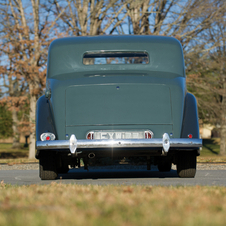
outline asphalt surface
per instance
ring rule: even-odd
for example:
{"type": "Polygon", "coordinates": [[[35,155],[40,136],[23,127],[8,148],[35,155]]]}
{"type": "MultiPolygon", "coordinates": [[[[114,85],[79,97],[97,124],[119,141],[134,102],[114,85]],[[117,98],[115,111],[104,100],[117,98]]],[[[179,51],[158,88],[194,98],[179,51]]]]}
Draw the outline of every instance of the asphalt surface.
{"type": "MultiPolygon", "coordinates": [[[[176,170],[172,170],[166,173],[161,173],[156,169],[152,169],[151,171],[143,170],[113,169],[93,169],[86,171],[83,169],[72,169],[66,174],[62,174],[53,182],[62,183],[82,184],[87,185],[87,184],[98,185],[106,185],[110,184],[117,185],[150,185],[173,186],[184,186],[203,185],[216,186],[214,185],[226,186],[226,170],[197,170],[196,177],[194,178],[178,178],[176,170]]],[[[7,184],[18,185],[43,184],[48,184],[52,182],[51,180],[43,181],[39,178],[39,174],[38,170],[0,170],[0,180],[7,184]]]]}

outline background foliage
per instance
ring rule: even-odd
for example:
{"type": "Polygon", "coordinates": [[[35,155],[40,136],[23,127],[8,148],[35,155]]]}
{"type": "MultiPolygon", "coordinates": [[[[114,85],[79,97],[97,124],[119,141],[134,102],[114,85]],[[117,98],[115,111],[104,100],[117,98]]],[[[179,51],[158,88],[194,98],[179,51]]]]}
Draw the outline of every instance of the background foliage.
{"type": "MultiPolygon", "coordinates": [[[[35,105],[38,98],[43,92],[45,88],[45,82],[47,55],[48,47],[52,40],[60,37],[71,36],[125,34],[148,35],[160,35],[176,37],[180,41],[184,51],[188,90],[196,95],[198,101],[199,115],[203,122],[215,125],[221,134],[221,153],[225,153],[226,145],[226,94],[225,65],[226,59],[225,54],[226,32],[226,2],[221,0],[120,0],[42,0],[0,0],[0,35],[1,39],[0,46],[0,82],[3,95],[0,100],[6,106],[0,111],[11,112],[12,120],[11,124],[6,121],[1,122],[4,128],[13,126],[11,132],[14,138],[14,146],[17,146],[20,132],[19,127],[23,126],[23,130],[29,132],[30,137],[29,158],[34,157],[35,149],[35,105]],[[19,116],[23,111],[25,116],[19,116]]],[[[2,136],[7,134],[0,131],[2,136]]]]}
{"type": "Polygon", "coordinates": [[[12,115],[10,111],[8,111],[5,105],[0,105],[0,138],[6,138],[12,136],[12,115]]]}

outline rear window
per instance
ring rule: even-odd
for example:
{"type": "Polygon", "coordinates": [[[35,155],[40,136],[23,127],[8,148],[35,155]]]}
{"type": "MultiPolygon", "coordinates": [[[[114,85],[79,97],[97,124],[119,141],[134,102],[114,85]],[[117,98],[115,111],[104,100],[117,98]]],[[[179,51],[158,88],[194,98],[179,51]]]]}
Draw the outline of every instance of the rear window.
{"type": "Polygon", "coordinates": [[[94,65],[119,64],[148,64],[149,62],[148,52],[134,52],[116,51],[114,52],[104,51],[102,52],[86,52],[83,56],[83,64],[86,65],[94,65]]]}

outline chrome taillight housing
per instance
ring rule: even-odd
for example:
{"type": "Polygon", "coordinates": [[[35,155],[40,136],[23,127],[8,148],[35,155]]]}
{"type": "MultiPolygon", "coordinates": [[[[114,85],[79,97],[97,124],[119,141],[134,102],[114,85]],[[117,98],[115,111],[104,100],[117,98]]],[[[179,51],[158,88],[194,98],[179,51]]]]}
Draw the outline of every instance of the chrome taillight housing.
{"type": "Polygon", "coordinates": [[[145,131],[145,139],[152,139],[153,137],[153,132],[149,131],[145,131]]]}
{"type": "Polygon", "coordinates": [[[88,140],[94,139],[94,132],[90,132],[86,135],[86,139],[90,139],[88,140]]]}
{"type": "Polygon", "coordinates": [[[56,138],[54,134],[52,133],[46,132],[48,133],[42,133],[40,137],[41,141],[46,141],[55,140],[55,138],[56,138]]]}

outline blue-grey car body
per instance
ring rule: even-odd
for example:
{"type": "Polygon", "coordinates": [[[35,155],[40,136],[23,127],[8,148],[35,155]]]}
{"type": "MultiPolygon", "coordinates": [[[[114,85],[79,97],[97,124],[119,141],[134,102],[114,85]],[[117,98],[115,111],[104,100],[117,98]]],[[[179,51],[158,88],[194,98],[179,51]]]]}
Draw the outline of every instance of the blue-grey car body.
{"type": "MultiPolygon", "coordinates": [[[[49,48],[47,70],[46,95],[39,98],[37,103],[36,122],[37,158],[41,150],[49,149],[47,140],[41,145],[40,134],[47,132],[55,133],[57,143],[70,141],[70,136],[75,135],[76,141],[85,140],[87,135],[90,131],[128,131],[149,130],[153,132],[153,139],[163,140],[163,134],[169,134],[173,145],[173,140],[188,139],[187,150],[196,150],[197,154],[202,142],[199,138],[199,129],[197,103],[195,97],[187,91],[183,51],[180,43],[176,38],[157,36],[137,36],[127,35],[123,36],[104,36],[63,38],[53,41],[49,48]],[[133,52],[144,53],[150,58],[148,62],[137,64],[84,64],[84,57],[92,53],[103,53],[105,52],[133,52]],[[187,138],[192,133],[192,139],[187,138]],[[43,147],[44,143],[48,145],[43,147]]],[[[187,148],[182,145],[174,147],[172,146],[172,150],[183,150],[187,148]]],[[[60,150],[69,151],[70,147],[66,148],[58,146],[60,150]]],[[[134,152],[139,156],[139,145],[134,152]]],[[[76,150],[79,154],[79,148],[84,148],[78,145],[76,150]]],[[[85,148],[97,148],[91,145],[85,148]]],[[[149,145],[152,152],[154,146],[149,145]]],[[[123,145],[115,148],[124,148],[123,145]]],[[[87,141],[90,145],[93,141],[87,141]]],[[[161,149],[162,145],[156,149],[161,149]]],[[[58,150],[57,145],[54,150],[58,150]]]]}

